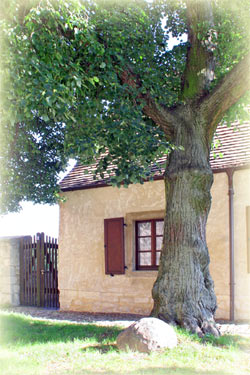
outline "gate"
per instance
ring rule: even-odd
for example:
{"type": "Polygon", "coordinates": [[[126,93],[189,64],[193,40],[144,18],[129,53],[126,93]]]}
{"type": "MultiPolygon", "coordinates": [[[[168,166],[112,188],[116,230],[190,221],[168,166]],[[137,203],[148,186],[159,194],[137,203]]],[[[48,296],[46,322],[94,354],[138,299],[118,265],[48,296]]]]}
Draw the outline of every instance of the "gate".
{"type": "Polygon", "coordinates": [[[21,305],[36,306],[50,308],[59,308],[58,272],[57,266],[58,252],[58,247],[57,240],[44,235],[44,233],[38,233],[33,238],[30,236],[22,238],[20,253],[20,301],[21,305]]]}

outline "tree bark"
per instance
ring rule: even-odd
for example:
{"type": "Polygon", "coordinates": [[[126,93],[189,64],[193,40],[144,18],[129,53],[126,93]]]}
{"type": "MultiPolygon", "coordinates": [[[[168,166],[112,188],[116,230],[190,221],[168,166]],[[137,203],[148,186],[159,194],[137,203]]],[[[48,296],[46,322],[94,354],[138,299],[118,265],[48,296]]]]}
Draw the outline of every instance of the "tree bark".
{"type": "Polygon", "coordinates": [[[180,325],[200,335],[211,333],[217,336],[219,332],[216,327],[213,317],[216,309],[216,300],[213,283],[209,271],[209,256],[206,241],[206,224],[211,202],[210,190],[213,180],[213,175],[209,163],[209,157],[210,145],[204,124],[204,120],[196,108],[186,105],[179,108],[176,112],[176,129],[174,139],[174,144],[183,146],[184,150],[174,150],[170,155],[165,175],[166,201],[166,211],[163,246],[158,275],[152,291],[154,302],[152,315],[171,323],[180,325]]]}
{"type": "Polygon", "coordinates": [[[200,105],[200,110],[209,123],[209,134],[211,142],[215,131],[218,124],[221,120],[228,109],[236,103],[250,88],[250,52],[243,57],[240,61],[217,85],[210,93],[201,100],[200,105]]]}
{"type": "Polygon", "coordinates": [[[184,100],[188,100],[204,96],[208,92],[210,85],[214,78],[214,74],[215,60],[213,54],[214,47],[212,40],[213,18],[212,6],[210,0],[187,0],[187,16],[188,38],[189,46],[187,52],[186,67],[182,79],[182,92],[180,96],[184,100]],[[201,38],[206,36],[206,41],[201,38]]]}

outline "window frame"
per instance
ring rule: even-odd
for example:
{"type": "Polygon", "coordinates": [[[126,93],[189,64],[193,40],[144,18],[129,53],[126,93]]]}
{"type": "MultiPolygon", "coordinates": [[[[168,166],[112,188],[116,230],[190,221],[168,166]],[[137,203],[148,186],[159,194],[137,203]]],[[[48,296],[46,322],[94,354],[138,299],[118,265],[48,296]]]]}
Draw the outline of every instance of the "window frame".
{"type": "Polygon", "coordinates": [[[157,235],[156,232],[156,223],[159,222],[164,222],[164,218],[155,218],[157,219],[152,219],[136,220],[135,223],[135,258],[136,262],[135,267],[137,271],[150,270],[158,270],[159,266],[156,263],[156,256],[157,252],[162,252],[158,250],[156,248],[157,237],[162,237],[163,240],[163,234],[161,235],[157,235]],[[151,265],[140,265],[139,262],[139,254],[148,251],[140,251],[139,248],[139,238],[144,238],[146,237],[151,237],[151,247],[150,251],[151,255],[151,265]],[[142,223],[147,223],[150,222],[151,224],[151,235],[149,236],[139,236],[139,224],[142,223]]]}

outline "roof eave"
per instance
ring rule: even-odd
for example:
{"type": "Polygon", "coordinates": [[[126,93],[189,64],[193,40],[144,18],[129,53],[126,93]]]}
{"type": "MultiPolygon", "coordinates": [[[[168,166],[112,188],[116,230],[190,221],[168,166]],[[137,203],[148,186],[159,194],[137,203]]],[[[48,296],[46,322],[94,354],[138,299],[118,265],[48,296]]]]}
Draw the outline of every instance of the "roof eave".
{"type": "MultiPolygon", "coordinates": [[[[111,187],[112,185],[107,182],[101,181],[99,182],[95,182],[85,185],[81,185],[64,188],[61,188],[61,192],[73,191],[80,190],[92,189],[104,187],[111,187]]],[[[223,168],[212,168],[213,173],[225,173],[230,169],[235,171],[242,170],[250,169],[250,163],[246,163],[248,164],[237,166],[231,166],[223,168]]],[[[154,176],[153,181],[161,180],[165,179],[163,175],[159,176],[154,176]]],[[[145,180],[145,182],[150,182],[150,180],[145,180]]]]}

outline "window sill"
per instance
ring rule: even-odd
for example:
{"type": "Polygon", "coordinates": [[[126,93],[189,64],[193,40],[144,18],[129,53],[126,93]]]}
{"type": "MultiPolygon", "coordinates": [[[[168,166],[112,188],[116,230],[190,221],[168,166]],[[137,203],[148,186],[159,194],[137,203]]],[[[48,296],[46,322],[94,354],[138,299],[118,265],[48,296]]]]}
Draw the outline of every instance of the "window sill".
{"type": "Polygon", "coordinates": [[[149,277],[156,278],[157,274],[158,274],[158,270],[130,270],[132,271],[127,271],[126,274],[129,277],[149,277]]]}

